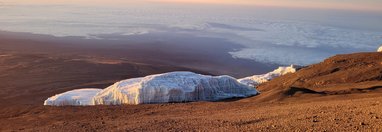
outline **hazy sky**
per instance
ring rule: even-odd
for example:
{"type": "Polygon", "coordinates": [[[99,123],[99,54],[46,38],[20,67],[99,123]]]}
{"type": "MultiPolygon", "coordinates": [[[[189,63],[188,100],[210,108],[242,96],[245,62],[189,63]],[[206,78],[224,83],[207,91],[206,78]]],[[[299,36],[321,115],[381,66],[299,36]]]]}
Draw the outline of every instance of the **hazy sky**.
{"type": "Polygon", "coordinates": [[[138,3],[142,3],[142,1],[149,2],[156,2],[181,3],[191,3],[212,4],[226,4],[247,5],[251,5],[272,6],[293,7],[316,8],[327,8],[342,9],[365,10],[382,11],[382,0],[0,0],[4,3],[14,3],[37,4],[94,4],[125,4],[138,3]]]}

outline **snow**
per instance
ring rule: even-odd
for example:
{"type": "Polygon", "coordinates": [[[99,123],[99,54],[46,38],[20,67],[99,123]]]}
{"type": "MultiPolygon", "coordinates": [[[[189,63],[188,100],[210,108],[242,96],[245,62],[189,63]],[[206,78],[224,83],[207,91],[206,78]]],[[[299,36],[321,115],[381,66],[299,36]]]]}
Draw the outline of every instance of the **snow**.
{"type": "Polygon", "coordinates": [[[382,46],[380,46],[377,51],[380,52],[382,52],[382,46]]]}
{"type": "Polygon", "coordinates": [[[267,82],[275,78],[289,73],[293,73],[297,71],[297,68],[296,70],[295,66],[292,65],[288,67],[280,67],[277,69],[271,72],[264,74],[260,75],[256,75],[240,79],[238,79],[239,82],[248,86],[255,87],[260,84],[266,82],[267,82]]]}
{"type": "Polygon", "coordinates": [[[296,67],[292,65],[288,67],[280,67],[273,71],[266,74],[252,76],[240,79],[236,79],[227,75],[219,76],[213,76],[197,74],[196,73],[183,71],[179,72],[172,72],[147,76],[146,77],[134,78],[120,81],[104,89],[81,89],[69,91],[49,98],[44,102],[44,105],[61,106],[71,105],[72,106],[102,105],[141,104],[164,103],[179,102],[210,101],[216,101],[238,97],[247,97],[256,95],[259,93],[255,87],[259,84],[263,83],[283,75],[296,72],[296,67]]]}
{"type": "Polygon", "coordinates": [[[78,90],[74,90],[59,94],[56,95],[45,100],[44,105],[57,106],[82,106],[93,105],[93,101],[92,103],[93,98],[96,94],[102,90],[103,89],[76,89],[78,90]]]}
{"type": "Polygon", "coordinates": [[[159,103],[180,102],[203,101],[217,101],[219,100],[237,97],[246,97],[258,94],[256,89],[239,83],[236,79],[229,76],[210,76],[198,74],[190,72],[172,72],[168,73],[146,76],[147,77],[129,79],[118,82],[102,91],[97,94],[94,98],[94,104],[99,105],[108,105],[131,104],[142,104],[159,103]]]}

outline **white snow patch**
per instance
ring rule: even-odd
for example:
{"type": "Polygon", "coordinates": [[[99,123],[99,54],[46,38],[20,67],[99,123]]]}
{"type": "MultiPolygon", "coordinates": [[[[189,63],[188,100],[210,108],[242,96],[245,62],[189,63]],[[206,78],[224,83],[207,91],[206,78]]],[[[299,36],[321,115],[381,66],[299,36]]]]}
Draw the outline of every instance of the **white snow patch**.
{"type": "Polygon", "coordinates": [[[267,82],[275,78],[289,73],[293,73],[297,71],[297,68],[296,70],[295,66],[292,65],[288,67],[280,67],[277,69],[271,72],[264,74],[260,75],[256,75],[240,79],[238,79],[239,82],[248,86],[255,87],[260,84],[266,82],[267,82]]]}
{"type": "Polygon", "coordinates": [[[94,105],[92,101],[94,96],[103,89],[76,89],[78,90],[74,90],[59,94],[56,95],[51,97],[46,100],[45,99],[44,105],[57,106],[81,106],[94,105]]]}
{"type": "Polygon", "coordinates": [[[102,91],[97,94],[94,98],[94,104],[99,105],[108,105],[131,104],[142,104],[159,103],[180,102],[203,101],[217,101],[219,100],[237,97],[246,97],[258,94],[256,89],[239,83],[236,79],[229,76],[210,76],[198,74],[190,72],[172,72],[168,73],[146,76],[147,77],[129,79],[118,82],[102,91]]]}

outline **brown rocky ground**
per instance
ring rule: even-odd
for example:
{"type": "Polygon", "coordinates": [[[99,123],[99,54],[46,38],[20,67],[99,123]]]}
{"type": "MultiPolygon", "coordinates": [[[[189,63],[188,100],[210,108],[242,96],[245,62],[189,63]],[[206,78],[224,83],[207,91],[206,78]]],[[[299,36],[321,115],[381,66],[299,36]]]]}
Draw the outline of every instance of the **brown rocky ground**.
{"type": "Polygon", "coordinates": [[[0,33],[1,45],[0,43],[0,131],[382,131],[382,92],[381,88],[382,63],[382,53],[361,53],[346,55],[339,55],[328,59],[321,63],[305,67],[296,73],[283,76],[257,87],[263,93],[254,97],[238,100],[228,100],[220,102],[208,102],[114,106],[74,107],[54,107],[42,106],[42,102],[48,97],[57,93],[77,88],[90,87],[104,87],[117,80],[157,73],[179,70],[189,70],[209,74],[198,70],[171,65],[150,60],[142,61],[142,58],[131,58],[123,59],[111,56],[107,56],[97,49],[88,50],[84,54],[79,54],[82,49],[63,47],[58,48],[52,45],[40,46],[41,40],[28,48],[24,43],[31,40],[20,40],[9,37],[2,38],[0,33]],[[41,48],[52,52],[40,52],[41,48]],[[94,52],[98,54],[88,54],[94,52]]]}
{"type": "Polygon", "coordinates": [[[258,87],[258,90],[262,91],[263,93],[261,98],[256,98],[256,100],[262,100],[266,101],[277,100],[281,100],[289,96],[297,97],[306,94],[315,96],[332,95],[343,94],[364,93],[382,90],[382,53],[372,52],[374,53],[359,53],[343,55],[338,55],[327,59],[320,63],[303,68],[294,74],[289,74],[275,79],[268,83],[265,83],[258,87]]]}
{"type": "Polygon", "coordinates": [[[175,104],[161,104],[128,106],[106,106],[84,107],[47,107],[35,105],[29,106],[16,106],[0,109],[0,121],[1,131],[378,131],[382,130],[382,104],[380,100],[382,99],[382,93],[359,93],[361,94],[339,95],[326,96],[313,98],[311,97],[300,98],[297,100],[292,100],[270,103],[261,103],[240,101],[230,102],[206,102],[175,104]]]}

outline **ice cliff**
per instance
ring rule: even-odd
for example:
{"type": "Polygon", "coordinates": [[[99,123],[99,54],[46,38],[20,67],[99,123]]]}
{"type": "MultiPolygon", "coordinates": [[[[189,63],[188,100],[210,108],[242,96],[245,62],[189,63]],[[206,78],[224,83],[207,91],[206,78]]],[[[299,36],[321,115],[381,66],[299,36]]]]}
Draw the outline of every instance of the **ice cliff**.
{"type": "Polygon", "coordinates": [[[203,101],[216,101],[229,98],[240,97],[246,97],[255,95],[258,93],[256,89],[239,83],[236,79],[228,76],[212,76],[202,75],[190,72],[173,72],[169,73],[146,76],[147,77],[129,79],[118,82],[113,85],[98,93],[94,98],[94,104],[99,105],[107,105],[130,104],[144,104],[157,103],[180,102],[203,101]]]}

